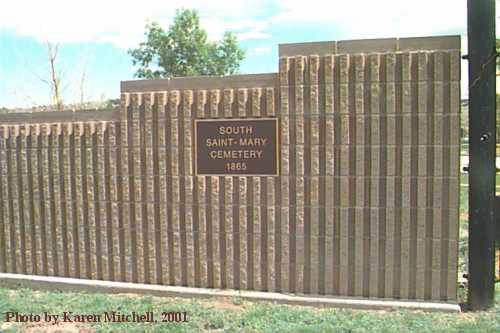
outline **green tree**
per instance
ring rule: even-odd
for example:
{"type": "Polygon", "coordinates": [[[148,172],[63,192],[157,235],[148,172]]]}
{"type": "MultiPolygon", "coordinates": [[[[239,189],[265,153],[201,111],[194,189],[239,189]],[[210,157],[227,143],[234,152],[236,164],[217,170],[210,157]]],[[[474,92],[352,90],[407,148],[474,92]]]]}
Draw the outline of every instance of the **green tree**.
{"type": "Polygon", "coordinates": [[[177,11],[172,25],[165,31],[157,22],[147,23],[145,33],[146,41],[140,43],[139,47],[128,51],[132,58],[133,65],[139,67],[134,76],[141,78],[154,78],[201,75],[224,75],[237,73],[245,52],[238,46],[236,37],[231,32],[226,32],[220,41],[212,42],[208,40],[206,31],[200,26],[199,17],[195,10],[183,9],[177,11]]]}

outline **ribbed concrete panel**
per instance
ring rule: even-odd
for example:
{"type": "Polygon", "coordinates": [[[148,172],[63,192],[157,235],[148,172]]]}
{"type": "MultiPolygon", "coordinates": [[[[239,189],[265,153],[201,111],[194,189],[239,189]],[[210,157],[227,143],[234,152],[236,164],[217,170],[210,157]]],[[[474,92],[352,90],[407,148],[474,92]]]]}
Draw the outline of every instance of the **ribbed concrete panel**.
{"type": "MultiPolygon", "coordinates": [[[[458,110],[451,106],[452,96],[457,96],[450,82],[452,52],[410,52],[391,55],[349,56],[325,56],[324,63],[329,64],[338,60],[339,149],[339,178],[334,178],[339,187],[338,201],[332,205],[339,207],[339,238],[331,241],[338,244],[339,262],[332,273],[339,275],[338,294],[349,296],[370,296],[404,298],[454,300],[455,287],[448,289],[449,277],[457,273],[455,268],[448,269],[450,247],[456,246],[456,196],[457,178],[456,163],[458,137],[449,131],[458,129],[458,110]],[[425,283],[426,260],[431,260],[431,279],[440,281],[439,285],[425,283]],[[432,149],[432,169],[427,169],[428,149],[432,149]],[[454,208],[451,219],[448,198],[452,192],[454,208]],[[437,199],[428,200],[426,182],[437,199]],[[435,246],[434,253],[427,251],[426,238],[435,246]],[[440,178],[428,179],[429,173],[440,178]],[[433,228],[433,233],[425,230],[429,227],[433,228]],[[452,114],[445,119],[447,111],[452,114]],[[381,232],[387,236],[379,238],[381,232]]],[[[317,87],[313,85],[302,87],[302,68],[310,68],[311,83],[315,83],[314,72],[317,57],[311,56],[304,61],[304,57],[293,58],[283,57],[280,61],[282,69],[295,69],[296,73],[285,75],[282,71],[280,78],[295,77],[295,89],[288,92],[286,97],[308,95],[313,113],[317,87]],[[300,63],[294,67],[285,64],[300,63]]],[[[302,142],[302,128],[314,126],[315,118],[302,118],[302,107],[295,106],[295,143],[304,143],[304,153],[296,154],[295,171],[310,174],[315,150],[314,141],[306,139],[302,142]]],[[[305,232],[306,246],[304,252],[310,264],[314,261],[309,226],[305,232]]],[[[308,204],[313,196],[309,187],[314,180],[306,177],[304,197],[308,204]]],[[[327,129],[327,95],[325,102],[323,125],[327,129]]],[[[336,92],[334,87],[324,91],[336,92]]],[[[301,193],[294,197],[301,201],[301,193]]],[[[295,97],[295,104],[302,99],[295,97]]],[[[289,105],[288,99],[282,104],[289,105]]],[[[302,187],[294,187],[297,192],[302,187]]],[[[332,190],[330,197],[335,197],[332,190]]]]}
{"type": "Polygon", "coordinates": [[[237,289],[306,294],[456,302],[459,190],[459,43],[453,37],[440,39],[396,39],[300,44],[281,46],[278,74],[124,82],[120,112],[101,112],[48,114],[44,124],[39,115],[2,115],[0,130],[0,271],[4,272],[210,288],[237,289]],[[196,176],[194,170],[195,146],[194,119],[265,118],[279,119],[279,176],[196,176]]]}

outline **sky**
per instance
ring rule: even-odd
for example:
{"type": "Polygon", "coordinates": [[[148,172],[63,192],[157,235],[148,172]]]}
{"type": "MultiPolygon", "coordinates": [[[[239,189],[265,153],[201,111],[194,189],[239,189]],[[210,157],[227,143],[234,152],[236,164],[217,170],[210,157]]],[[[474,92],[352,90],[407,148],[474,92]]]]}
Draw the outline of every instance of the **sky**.
{"type": "MultiPolygon", "coordinates": [[[[236,33],[240,46],[246,51],[246,57],[240,68],[240,74],[278,72],[278,44],[284,43],[372,38],[405,37],[446,35],[461,35],[464,53],[466,49],[466,0],[351,0],[347,1],[329,0],[254,0],[238,1],[216,0],[143,0],[132,4],[127,2],[111,0],[61,1],[17,0],[4,2],[0,11],[0,107],[27,107],[46,104],[50,102],[50,89],[44,81],[50,76],[45,45],[47,41],[59,44],[59,60],[64,100],[69,103],[79,101],[82,89],[86,100],[101,100],[119,97],[119,82],[134,79],[135,69],[127,50],[136,47],[144,38],[144,27],[149,22],[156,21],[166,29],[172,21],[177,8],[197,9],[201,22],[211,40],[218,40],[226,30],[236,33]],[[81,90],[82,73],[86,73],[81,90]]],[[[462,94],[466,95],[466,75],[462,75],[462,94]]],[[[462,73],[467,74],[465,60],[462,67],[462,73]]]]}

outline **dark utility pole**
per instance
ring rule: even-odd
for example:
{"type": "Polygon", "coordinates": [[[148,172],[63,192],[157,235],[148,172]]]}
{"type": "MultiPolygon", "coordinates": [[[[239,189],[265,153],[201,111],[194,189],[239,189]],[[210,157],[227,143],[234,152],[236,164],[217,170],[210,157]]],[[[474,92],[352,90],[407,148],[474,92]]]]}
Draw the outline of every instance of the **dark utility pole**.
{"type": "Polygon", "coordinates": [[[470,146],[469,175],[469,282],[468,302],[471,310],[481,310],[493,306],[494,296],[495,218],[495,157],[496,127],[495,107],[496,81],[495,16],[495,0],[468,0],[468,48],[469,70],[469,142],[470,146]]]}

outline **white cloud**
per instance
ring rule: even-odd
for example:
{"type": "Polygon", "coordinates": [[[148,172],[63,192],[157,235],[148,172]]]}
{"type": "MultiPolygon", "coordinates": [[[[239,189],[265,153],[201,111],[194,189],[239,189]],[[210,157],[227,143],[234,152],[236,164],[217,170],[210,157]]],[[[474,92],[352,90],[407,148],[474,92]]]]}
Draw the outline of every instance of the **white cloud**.
{"type": "Polygon", "coordinates": [[[237,37],[240,41],[249,40],[253,40],[268,39],[272,37],[271,34],[260,31],[249,31],[247,32],[238,33],[237,35],[237,37]]]}
{"type": "MultiPolygon", "coordinates": [[[[273,19],[273,23],[287,25],[314,24],[330,25],[339,29],[342,35],[335,39],[351,39],[423,36],[449,34],[462,34],[462,55],[467,53],[466,25],[467,21],[467,0],[382,0],[378,1],[368,0],[332,0],[328,2],[320,0],[278,0],[280,13],[273,19]]],[[[461,67],[462,75],[461,88],[463,97],[468,97],[467,61],[462,61],[461,67]]],[[[500,26],[497,22],[497,32],[500,26]]]]}
{"type": "MultiPolygon", "coordinates": [[[[467,0],[347,0],[256,0],[238,1],[216,0],[207,1],[197,0],[144,0],[133,5],[120,0],[92,0],[82,1],[60,0],[47,1],[33,0],[17,0],[4,2],[0,11],[0,28],[12,29],[19,34],[33,37],[41,41],[49,40],[53,42],[107,42],[124,49],[136,46],[143,38],[145,22],[154,20],[166,27],[171,21],[177,8],[193,8],[199,10],[202,25],[207,31],[211,40],[219,39],[226,30],[233,31],[240,41],[270,39],[273,25],[278,26],[284,35],[274,37],[288,39],[299,29],[330,26],[339,30],[341,35],[333,36],[329,39],[346,39],[419,36],[457,33],[462,34],[463,45],[462,52],[466,54],[466,24],[467,0]]],[[[265,54],[271,51],[270,45],[248,49],[248,56],[265,54]]],[[[467,61],[462,61],[462,94],[467,95],[467,61]]],[[[497,34],[500,34],[500,23],[497,19],[497,34]]]]}
{"type": "Polygon", "coordinates": [[[22,35],[31,36],[41,41],[50,40],[54,42],[110,42],[121,48],[127,48],[135,46],[142,39],[145,25],[148,20],[155,20],[166,27],[174,16],[176,8],[194,8],[198,10],[204,22],[211,21],[213,25],[206,27],[211,37],[221,36],[222,32],[232,27],[241,28],[240,32],[244,38],[256,38],[260,39],[266,37],[256,21],[247,20],[255,14],[257,9],[262,7],[264,0],[253,0],[245,2],[218,0],[207,1],[197,0],[143,0],[138,4],[131,5],[126,2],[114,0],[107,1],[91,0],[83,1],[57,0],[53,1],[21,0],[5,2],[0,13],[0,28],[10,28],[22,35]]]}
{"type": "Polygon", "coordinates": [[[247,19],[233,20],[225,20],[216,16],[207,17],[201,18],[201,25],[207,30],[210,39],[215,40],[220,39],[225,31],[230,31],[234,32],[240,41],[253,39],[254,40],[266,39],[271,38],[270,34],[265,32],[270,26],[264,21],[260,21],[247,19]]]}
{"type": "Polygon", "coordinates": [[[18,33],[34,37],[42,41],[49,40],[56,42],[83,42],[87,41],[110,42],[122,48],[134,47],[143,38],[144,26],[147,20],[155,20],[166,26],[171,22],[176,8],[196,8],[202,17],[202,24],[207,30],[211,39],[218,39],[226,29],[234,31],[240,40],[272,38],[269,32],[272,24],[289,27],[292,34],[294,28],[300,29],[303,24],[311,26],[317,24],[330,25],[338,28],[342,34],[341,38],[345,39],[434,35],[454,31],[465,33],[466,21],[466,0],[347,0],[256,0],[238,1],[216,0],[207,1],[197,0],[143,0],[138,4],[131,5],[127,2],[115,0],[104,1],[100,0],[75,1],[65,0],[41,1],[37,0],[5,1],[0,12],[0,28],[12,28],[18,33]]]}
{"type": "Polygon", "coordinates": [[[279,0],[280,14],[275,18],[275,22],[286,23],[318,23],[329,24],[340,28],[344,36],[349,39],[364,38],[419,36],[439,33],[441,31],[457,30],[464,31],[466,22],[466,0],[386,0],[377,1],[369,0],[334,0],[330,1],[316,0],[279,0]]]}
{"type": "Polygon", "coordinates": [[[262,46],[260,47],[255,47],[248,50],[247,54],[250,56],[259,56],[261,55],[270,53],[272,51],[272,47],[270,46],[262,46]]]}

